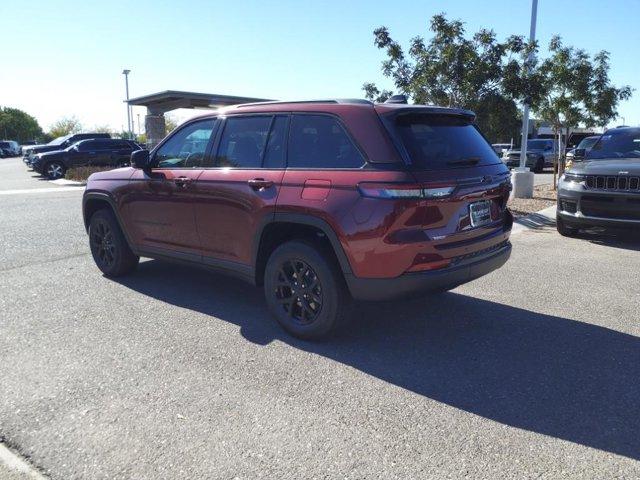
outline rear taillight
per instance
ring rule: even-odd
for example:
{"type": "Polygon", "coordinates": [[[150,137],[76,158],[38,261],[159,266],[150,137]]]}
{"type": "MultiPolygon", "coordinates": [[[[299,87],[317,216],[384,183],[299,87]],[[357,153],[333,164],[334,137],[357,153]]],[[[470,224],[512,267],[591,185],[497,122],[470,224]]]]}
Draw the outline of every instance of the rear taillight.
{"type": "Polygon", "coordinates": [[[448,197],[455,191],[455,185],[438,183],[428,184],[404,183],[389,183],[367,182],[363,182],[357,185],[362,195],[366,197],[393,199],[434,199],[448,197]]]}

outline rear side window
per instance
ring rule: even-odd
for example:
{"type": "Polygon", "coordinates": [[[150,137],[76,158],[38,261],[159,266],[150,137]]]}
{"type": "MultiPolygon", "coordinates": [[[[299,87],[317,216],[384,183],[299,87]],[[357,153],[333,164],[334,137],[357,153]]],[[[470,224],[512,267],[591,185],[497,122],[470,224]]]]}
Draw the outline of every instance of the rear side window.
{"type": "Polygon", "coordinates": [[[290,129],[288,155],[288,168],[316,168],[320,169],[341,168],[360,168],[365,164],[365,160],[360,152],[353,143],[338,121],[333,117],[325,115],[303,115],[293,115],[290,129]]]}
{"type": "Polygon", "coordinates": [[[469,121],[463,118],[451,115],[415,114],[404,114],[397,117],[395,121],[395,128],[410,158],[412,167],[419,169],[434,170],[471,166],[495,164],[501,162],[492,147],[469,121]]]}
{"type": "Polygon", "coordinates": [[[99,150],[111,150],[117,148],[117,144],[118,143],[107,140],[97,140],[94,142],[94,149],[99,150]]]}
{"type": "Polygon", "coordinates": [[[273,116],[248,116],[246,117],[231,117],[227,118],[220,142],[216,159],[216,166],[221,167],[244,168],[261,168],[263,155],[273,116]]]}

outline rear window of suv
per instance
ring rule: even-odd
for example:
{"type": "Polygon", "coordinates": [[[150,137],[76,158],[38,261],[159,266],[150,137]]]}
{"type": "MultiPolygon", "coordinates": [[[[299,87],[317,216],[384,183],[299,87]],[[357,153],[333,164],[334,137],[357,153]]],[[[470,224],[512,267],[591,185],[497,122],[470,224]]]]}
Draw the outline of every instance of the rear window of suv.
{"type": "Polygon", "coordinates": [[[421,114],[401,114],[395,118],[395,127],[411,162],[413,168],[428,170],[437,170],[470,166],[497,164],[501,161],[491,146],[472,123],[463,117],[451,115],[421,114]]]}

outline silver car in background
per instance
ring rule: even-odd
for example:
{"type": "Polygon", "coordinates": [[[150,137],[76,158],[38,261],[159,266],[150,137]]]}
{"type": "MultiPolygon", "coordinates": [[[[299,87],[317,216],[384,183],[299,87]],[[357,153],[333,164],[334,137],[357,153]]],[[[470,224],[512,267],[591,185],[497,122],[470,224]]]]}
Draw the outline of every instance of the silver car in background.
{"type": "Polygon", "coordinates": [[[557,227],[559,233],[565,236],[574,236],[580,228],[597,226],[602,227],[627,227],[640,228],[640,128],[621,127],[609,130],[603,134],[588,153],[583,149],[576,149],[573,161],[560,180],[558,186],[557,227]]]}
{"type": "MultiPolygon", "coordinates": [[[[527,141],[527,156],[525,166],[537,173],[541,173],[546,167],[553,167],[554,159],[558,156],[557,142],[552,139],[531,139],[527,141]]],[[[520,166],[520,148],[509,150],[503,154],[502,159],[508,168],[514,168],[520,166]]]]}

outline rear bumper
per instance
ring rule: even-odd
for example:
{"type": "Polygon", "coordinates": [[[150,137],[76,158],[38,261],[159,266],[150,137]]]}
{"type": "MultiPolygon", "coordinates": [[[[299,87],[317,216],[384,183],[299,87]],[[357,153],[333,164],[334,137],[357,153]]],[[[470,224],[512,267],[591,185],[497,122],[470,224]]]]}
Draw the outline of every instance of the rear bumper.
{"type": "Polygon", "coordinates": [[[411,296],[417,293],[451,288],[483,276],[503,266],[511,255],[511,243],[506,241],[497,248],[461,262],[454,266],[435,271],[410,273],[393,278],[359,278],[349,274],[345,276],[352,297],[357,300],[375,301],[388,300],[411,296]]]}

